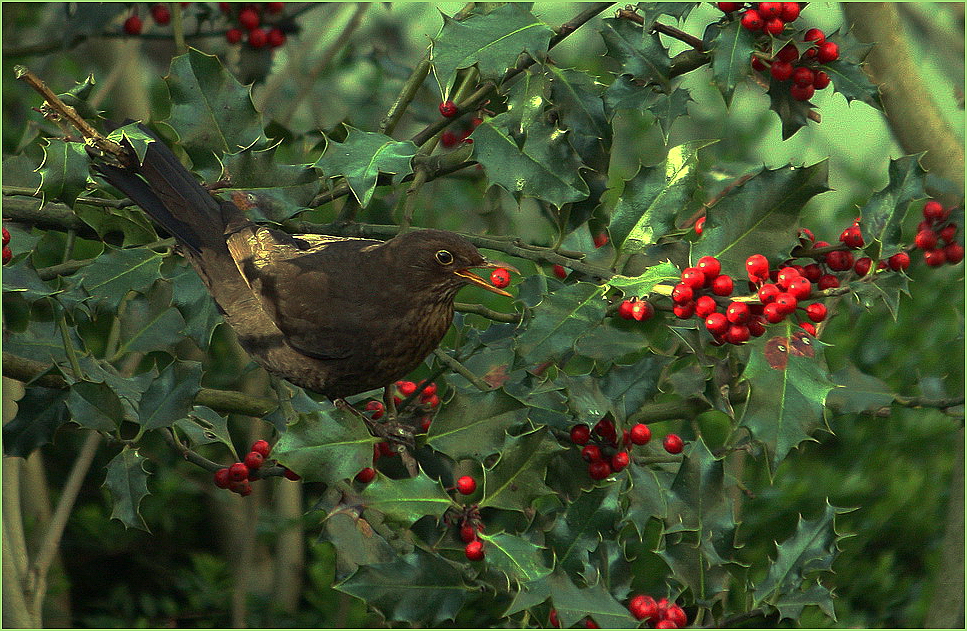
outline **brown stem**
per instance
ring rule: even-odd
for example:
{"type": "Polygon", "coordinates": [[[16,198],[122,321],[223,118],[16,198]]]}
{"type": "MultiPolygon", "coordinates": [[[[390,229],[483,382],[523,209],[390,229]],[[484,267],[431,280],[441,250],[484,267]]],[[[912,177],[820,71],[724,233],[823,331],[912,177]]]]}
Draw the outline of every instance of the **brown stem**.
{"type": "MultiPolygon", "coordinates": [[[[649,28],[654,31],[661,33],[688,44],[698,51],[706,51],[702,40],[677,28],[655,21],[649,28]]],[[[617,18],[626,19],[644,26],[644,18],[631,9],[622,9],[617,12],[617,18]]]]}

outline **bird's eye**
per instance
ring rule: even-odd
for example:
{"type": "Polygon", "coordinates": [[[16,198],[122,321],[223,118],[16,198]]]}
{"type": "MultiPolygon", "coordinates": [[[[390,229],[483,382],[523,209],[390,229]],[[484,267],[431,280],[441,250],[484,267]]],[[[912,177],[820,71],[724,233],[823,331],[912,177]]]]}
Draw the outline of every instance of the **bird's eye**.
{"type": "Polygon", "coordinates": [[[453,263],[454,258],[452,254],[447,250],[439,250],[435,253],[435,257],[438,263],[442,265],[449,265],[453,263]]]}

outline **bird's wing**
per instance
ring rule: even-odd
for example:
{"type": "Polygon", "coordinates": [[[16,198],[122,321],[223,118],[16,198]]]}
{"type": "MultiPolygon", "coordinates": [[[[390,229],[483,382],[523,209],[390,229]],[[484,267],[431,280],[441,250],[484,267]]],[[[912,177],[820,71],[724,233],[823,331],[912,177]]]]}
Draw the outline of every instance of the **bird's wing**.
{"type": "Polygon", "coordinates": [[[349,357],[355,349],[353,339],[339,324],[345,320],[345,306],[338,304],[340,297],[335,295],[332,275],[335,266],[326,264],[340,257],[328,256],[327,248],[336,243],[352,241],[364,247],[377,241],[320,235],[301,235],[297,237],[250,223],[227,235],[226,242],[240,273],[259,300],[264,311],[271,317],[290,345],[303,354],[319,359],[341,359],[349,357]]]}

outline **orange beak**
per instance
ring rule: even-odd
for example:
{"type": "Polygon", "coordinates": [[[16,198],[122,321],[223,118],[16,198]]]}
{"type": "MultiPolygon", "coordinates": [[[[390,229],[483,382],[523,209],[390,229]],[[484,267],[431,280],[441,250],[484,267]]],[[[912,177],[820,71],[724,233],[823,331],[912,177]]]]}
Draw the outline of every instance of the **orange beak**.
{"type": "MultiPolygon", "coordinates": [[[[455,270],[453,273],[471,283],[497,294],[509,297],[514,297],[508,292],[496,287],[483,278],[472,272],[469,269],[455,270]]],[[[485,260],[482,264],[473,266],[475,267],[496,269],[499,268],[504,268],[515,273],[519,274],[519,271],[514,267],[505,263],[485,260]]]]}

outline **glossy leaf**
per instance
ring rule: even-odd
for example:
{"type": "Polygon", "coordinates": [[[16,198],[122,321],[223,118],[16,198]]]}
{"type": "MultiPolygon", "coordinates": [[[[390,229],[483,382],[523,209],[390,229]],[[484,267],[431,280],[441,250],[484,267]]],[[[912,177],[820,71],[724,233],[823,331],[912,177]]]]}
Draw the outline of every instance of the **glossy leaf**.
{"type": "Polygon", "coordinates": [[[751,73],[750,57],[753,50],[754,34],[741,26],[740,20],[734,20],[722,26],[711,24],[706,31],[706,41],[710,46],[712,58],[711,63],[713,82],[723,95],[727,105],[731,103],[736,86],[751,73]]]}
{"type": "Polygon", "coordinates": [[[130,352],[144,352],[167,349],[182,337],[181,333],[185,326],[185,322],[179,311],[171,305],[172,284],[167,282],[156,282],[147,295],[137,294],[128,300],[123,311],[120,315],[120,332],[118,354],[130,352]]]}
{"type": "Polygon", "coordinates": [[[600,324],[606,311],[606,306],[603,298],[604,288],[590,283],[581,282],[563,288],[545,297],[542,302],[533,309],[533,317],[527,324],[517,341],[517,354],[528,363],[536,363],[552,358],[559,357],[572,350],[575,342],[578,338],[600,324]]]}
{"type": "Polygon", "coordinates": [[[429,514],[438,519],[449,508],[453,507],[455,503],[443,488],[440,482],[427,476],[424,472],[420,471],[416,477],[397,479],[392,479],[383,475],[377,475],[376,479],[366,486],[360,495],[365,507],[374,509],[384,514],[387,519],[408,527],[415,521],[429,514]]]}
{"type": "Polygon", "coordinates": [[[145,457],[140,454],[136,448],[126,446],[107,464],[107,473],[103,486],[109,490],[113,499],[113,504],[111,518],[120,520],[127,528],[135,528],[147,531],[149,530],[139,510],[141,501],[150,493],[147,486],[148,473],[144,468],[145,457]]]}
{"type": "Polygon", "coordinates": [[[861,220],[860,225],[866,245],[865,251],[874,261],[888,257],[902,250],[901,243],[901,227],[911,202],[923,199],[927,197],[924,187],[926,172],[919,163],[922,153],[890,160],[888,185],[873,195],[860,211],[861,220]]]}
{"type": "Polygon", "coordinates": [[[624,295],[631,297],[647,297],[657,284],[675,284],[681,280],[681,270],[668,260],[646,268],[640,275],[632,277],[619,275],[614,276],[607,282],[610,286],[621,289],[624,295]]]}
{"type": "Polygon", "coordinates": [[[77,198],[84,192],[89,176],[89,160],[83,143],[69,142],[50,137],[44,147],[44,160],[40,167],[41,180],[40,191],[46,201],[58,201],[73,207],[77,198]]]}
{"type": "Polygon", "coordinates": [[[492,467],[484,471],[483,497],[479,503],[480,508],[491,507],[519,511],[528,510],[535,499],[554,492],[543,482],[548,460],[556,453],[564,449],[549,436],[546,429],[540,428],[520,436],[507,438],[504,448],[497,463],[492,467]]]}
{"type": "Polygon", "coordinates": [[[324,409],[313,413],[299,413],[297,418],[280,437],[271,454],[283,465],[294,471],[308,481],[319,481],[329,483],[354,477],[360,470],[372,464],[372,449],[376,439],[368,433],[359,418],[350,412],[337,409],[328,410],[324,409]]]}
{"type": "Polygon", "coordinates": [[[33,386],[26,389],[24,397],[17,401],[17,411],[15,417],[4,424],[2,431],[4,455],[25,458],[37,448],[51,442],[57,429],[69,420],[68,411],[65,404],[68,395],[67,391],[49,389],[38,386],[33,386]]]}
{"type": "Polygon", "coordinates": [[[605,116],[601,94],[603,87],[595,81],[593,77],[585,72],[573,69],[563,69],[553,65],[547,65],[547,71],[551,78],[551,98],[560,117],[560,124],[570,131],[568,137],[585,164],[600,170],[606,169],[608,164],[608,150],[611,145],[611,126],[605,116]]]}
{"type": "Polygon", "coordinates": [[[200,362],[175,360],[162,370],[146,389],[140,399],[138,421],[146,430],[168,427],[177,421],[185,418],[192,409],[194,398],[200,389],[201,367],[200,362]]]}
{"type": "Polygon", "coordinates": [[[553,570],[544,563],[543,548],[519,536],[504,532],[489,536],[484,534],[478,535],[484,543],[485,557],[488,568],[503,574],[511,584],[516,585],[537,580],[549,574],[553,570]]]}
{"type": "Polygon", "coordinates": [[[629,467],[629,483],[624,490],[624,495],[628,501],[627,509],[623,516],[623,521],[633,525],[639,537],[643,537],[647,525],[650,519],[654,518],[664,520],[667,514],[667,494],[673,480],[674,474],[664,470],[638,466],[629,467]]]}
{"type": "Polygon", "coordinates": [[[146,293],[148,288],[159,278],[162,255],[149,249],[138,248],[134,249],[108,249],[80,272],[81,284],[91,297],[92,302],[103,303],[107,308],[116,309],[126,294],[130,291],[146,293]]]}
{"type": "Polygon", "coordinates": [[[228,418],[205,406],[195,405],[186,418],[176,421],[173,426],[185,433],[193,445],[204,445],[218,443],[225,444],[233,454],[234,446],[228,427],[228,418]]]}
{"type": "Polygon", "coordinates": [[[184,333],[194,341],[200,349],[207,350],[213,333],[216,326],[223,321],[214,301],[207,289],[196,272],[188,266],[182,266],[179,273],[171,278],[173,286],[173,303],[181,313],[185,322],[184,333]]]}
{"type": "Polygon", "coordinates": [[[426,441],[428,445],[456,460],[471,458],[478,460],[500,451],[504,443],[506,430],[525,419],[527,410],[521,402],[500,390],[494,390],[489,392],[456,393],[433,419],[426,441]]]}
{"type": "Polygon", "coordinates": [[[86,428],[108,432],[117,430],[125,416],[124,406],[114,390],[107,384],[88,381],[80,381],[71,385],[70,392],[66,402],[71,415],[71,420],[86,428]]]}
{"type": "Polygon", "coordinates": [[[584,573],[589,562],[588,554],[597,548],[603,537],[613,536],[616,521],[620,513],[619,500],[620,484],[608,484],[603,486],[594,487],[567,504],[565,510],[556,517],[551,528],[546,533],[546,544],[554,553],[557,567],[562,569],[574,578],[584,573]]]}
{"type": "Polygon", "coordinates": [[[355,197],[363,207],[368,205],[376,188],[379,173],[392,174],[397,180],[412,172],[411,161],[418,151],[417,146],[410,141],[395,141],[390,137],[374,132],[364,132],[347,125],[348,135],[345,141],[341,143],[331,141],[325,152],[313,166],[319,168],[327,178],[344,177],[352,190],[355,197]]]}
{"type": "Polygon", "coordinates": [[[578,587],[562,570],[557,570],[547,577],[551,601],[557,612],[562,626],[566,628],[571,627],[582,621],[587,617],[591,617],[601,628],[635,628],[639,623],[631,616],[627,608],[617,601],[610,593],[605,585],[599,583],[583,588],[578,587]]]}
{"type": "Polygon", "coordinates": [[[607,18],[602,20],[601,34],[607,48],[607,54],[620,64],[620,74],[627,74],[645,82],[653,82],[664,85],[670,80],[668,76],[671,63],[667,50],[661,43],[658,33],[649,33],[641,27],[626,19],[616,18],[607,18]]]}

